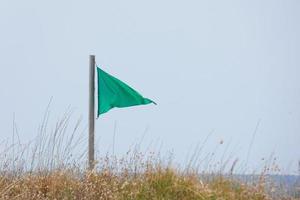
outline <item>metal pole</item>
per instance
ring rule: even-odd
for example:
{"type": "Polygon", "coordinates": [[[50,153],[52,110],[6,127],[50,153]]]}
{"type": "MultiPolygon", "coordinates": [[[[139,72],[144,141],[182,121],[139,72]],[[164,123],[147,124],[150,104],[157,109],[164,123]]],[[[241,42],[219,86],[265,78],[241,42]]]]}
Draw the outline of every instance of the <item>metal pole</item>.
{"type": "Polygon", "coordinates": [[[90,69],[89,74],[89,138],[88,155],[89,169],[92,170],[94,169],[94,163],[95,165],[94,156],[94,137],[95,125],[94,127],[95,121],[95,57],[94,55],[90,55],[89,60],[90,69]]]}

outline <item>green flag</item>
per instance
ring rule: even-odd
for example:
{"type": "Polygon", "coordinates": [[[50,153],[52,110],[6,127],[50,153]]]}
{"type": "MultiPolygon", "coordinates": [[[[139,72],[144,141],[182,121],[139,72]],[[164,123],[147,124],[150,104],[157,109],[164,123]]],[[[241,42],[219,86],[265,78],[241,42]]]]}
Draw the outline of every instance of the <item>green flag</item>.
{"type": "Polygon", "coordinates": [[[143,105],[152,103],[156,104],[156,103],[149,99],[145,98],[136,91],[130,87],[126,84],[114,77],[110,75],[98,67],[97,66],[98,84],[98,116],[106,112],[115,107],[121,108],[123,107],[127,107],[139,105],[143,105]]]}

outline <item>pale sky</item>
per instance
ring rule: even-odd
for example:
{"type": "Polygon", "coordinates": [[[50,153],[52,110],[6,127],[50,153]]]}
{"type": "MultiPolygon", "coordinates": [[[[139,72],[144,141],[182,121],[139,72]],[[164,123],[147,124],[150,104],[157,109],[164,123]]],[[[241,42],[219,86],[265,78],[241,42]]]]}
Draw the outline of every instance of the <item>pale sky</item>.
{"type": "Polygon", "coordinates": [[[114,109],[96,121],[97,150],[101,152],[111,151],[115,122],[117,126],[115,145],[115,154],[124,154],[132,143],[139,141],[147,129],[142,143],[143,147],[150,146],[163,152],[174,151],[175,162],[184,163],[188,153],[206,138],[209,133],[213,131],[203,150],[203,154],[216,151],[222,155],[227,144],[235,159],[245,160],[256,124],[260,122],[251,151],[248,164],[250,169],[254,169],[262,164],[261,158],[269,157],[273,152],[285,174],[297,172],[296,164],[300,158],[300,37],[300,0],[256,0],[246,1],[230,0],[226,1],[174,0],[114,0],[106,1],[86,0],[82,1],[60,0],[43,1],[39,0],[1,0],[0,5],[0,88],[1,94],[0,141],[11,137],[13,112],[15,114],[21,140],[26,141],[34,137],[49,100],[52,96],[51,117],[54,121],[70,106],[75,109],[75,117],[82,115],[84,120],[83,126],[87,125],[88,93],[88,59],[90,54],[95,54],[97,63],[106,71],[132,86],[145,96],[157,102],[157,106],[150,105],[123,109],[114,109]],[[222,139],[224,143],[222,147],[216,147],[222,139]]]}

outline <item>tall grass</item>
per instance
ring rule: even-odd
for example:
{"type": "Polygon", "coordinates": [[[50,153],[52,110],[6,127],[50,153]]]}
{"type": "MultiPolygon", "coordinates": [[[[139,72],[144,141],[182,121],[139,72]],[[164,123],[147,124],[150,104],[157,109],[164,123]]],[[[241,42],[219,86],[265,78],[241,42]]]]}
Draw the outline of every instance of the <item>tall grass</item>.
{"type": "MultiPolygon", "coordinates": [[[[3,150],[0,156],[0,199],[80,199],[143,200],[194,200],[243,199],[256,200],[279,199],[300,199],[296,197],[289,197],[282,193],[268,190],[273,185],[266,187],[268,174],[271,170],[275,171],[273,160],[265,168],[257,180],[248,183],[240,181],[232,176],[239,159],[226,158],[222,155],[221,169],[213,172],[206,169],[202,170],[200,163],[207,167],[213,161],[212,154],[207,154],[203,160],[200,156],[207,137],[202,144],[198,145],[188,161],[185,168],[178,167],[174,164],[172,154],[162,157],[160,153],[149,152],[142,152],[138,144],[121,157],[109,154],[97,158],[96,168],[92,171],[86,170],[86,128],[81,126],[81,120],[71,121],[72,111],[68,110],[57,122],[53,128],[49,126],[49,109],[47,108],[45,115],[39,128],[37,137],[31,142],[23,145],[19,140],[14,144],[2,143],[3,150]]],[[[18,137],[18,133],[14,127],[14,136],[18,137]]]]}

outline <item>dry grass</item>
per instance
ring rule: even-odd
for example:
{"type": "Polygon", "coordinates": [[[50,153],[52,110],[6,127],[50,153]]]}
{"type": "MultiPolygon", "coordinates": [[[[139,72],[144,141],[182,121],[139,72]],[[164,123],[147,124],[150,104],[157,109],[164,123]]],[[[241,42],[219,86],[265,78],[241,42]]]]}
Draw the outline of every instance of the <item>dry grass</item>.
{"type": "Polygon", "coordinates": [[[133,152],[133,154],[128,154],[128,158],[117,159],[114,157],[106,157],[98,161],[98,168],[93,171],[86,171],[80,167],[76,166],[67,166],[61,168],[18,173],[15,174],[6,172],[0,176],[0,199],[86,199],[127,200],[222,200],[230,200],[234,199],[245,200],[291,199],[296,200],[297,198],[290,198],[282,196],[274,197],[269,196],[265,191],[265,179],[261,178],[259,181],[252,184],[246,184],[220,174],[213,174],[209,175],[209,180],[196,173],[191,170],[187,171],[181,171],[172,167],[169,161],[165,164],[160,160],[156,159],[154,154],[145,159],[144,155],[133,152]]]}
{"type": "Polygon", "coordinates": [[[203,183],[196,174],[183,174],[171,168],[162,168],[158,166],[147,166],[146,170],[142,173],[138,174],[130,174],[126,171],[119,173],[114,173],[108,170],[78,173],[78,171],[64,170],[54,171],[50,173],[39,173],[25,174],[20,177],[9,177],[5,176],[1,177],[0,194],[0,199],[94,199],[99,199],[124,200],[135,199],[139,200],[150,199],[188,200],[215,199],[238,199],[261,200],[269,199],[261,187],[251,187],[232,181],[226,180],[221,177],[216,178],[208,183],[203,183]]]}
{"type": "Polygon", "coordinates": [[[6,146],[0,156],[0,199],[69,199],[141,200],[253,200],[286,199],[296,200],[298,198],[269,196],[265,191],[266,181],[265,177],[266,171],[262,172],[261,178],[256,182],[248,184],[234,180],[230,177],[238,160],[234,160],[228,172],[224,174],[224,166],[217,174],[201,175],[198,163],[199,157],[197,153],[193,155],[186,168],[182,170],[172,164],[172,157],[162,158],[157,154],[153,153],[143,154],[136,148],[132,151],[128,151],[124,157],[107,156],[97,159],[95,171],[86,171],[85,151],[79,151],[75,148],[84,149],[80,145],[86,142],[81,133],[85,133],[84,129],[79,131],[79,122],[74,123],[74,128],[69,129],[70,112],[66,113],[56,124],[53,131],[48,132],[48,110],[47,110],[35,142],[25,145],[18,143],[6,146]],[[72,152],[77,152],[75,157],[72,152]]]}

